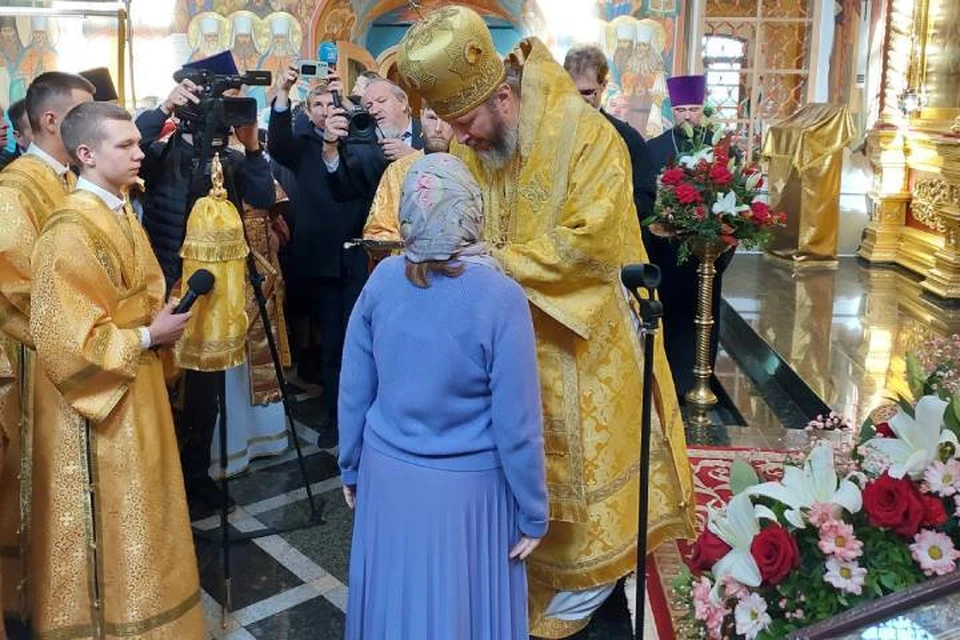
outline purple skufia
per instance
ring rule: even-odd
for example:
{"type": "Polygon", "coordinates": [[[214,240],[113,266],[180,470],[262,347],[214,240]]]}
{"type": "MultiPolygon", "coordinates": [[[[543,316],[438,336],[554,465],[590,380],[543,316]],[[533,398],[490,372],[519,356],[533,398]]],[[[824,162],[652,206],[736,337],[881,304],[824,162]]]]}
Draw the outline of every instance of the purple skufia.
{"type": "Polygon", "coordinates": [[[691,76],[677,76],[667,79],[667,85],[672,107],[686,106],[691,105],[701,105],[705,102],[706,86],[706,78],[702,75],[695,75],[691,76]]]}

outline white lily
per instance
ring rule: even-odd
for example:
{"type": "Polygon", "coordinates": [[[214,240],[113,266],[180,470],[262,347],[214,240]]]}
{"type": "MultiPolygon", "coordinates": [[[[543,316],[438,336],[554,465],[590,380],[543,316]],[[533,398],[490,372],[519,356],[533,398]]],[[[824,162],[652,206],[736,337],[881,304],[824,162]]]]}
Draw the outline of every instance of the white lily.
{"type": "MultiPolygon", "coordinates": [[[[748,190],[753,191],[757,187],[762,177],[762,173],[757,172],[748,176],[745,182],[745,185],[748,190]]],[[[756,201],[756,198],[753,200],[756,201]]]]}
{"type": "Polygon", "coordinates": [[[750,546],[754,538],[760,531],[759,519],[763,518],[776,521],[776,516],[770,509],[762,505],[753,505],[748,495],[741,493],[732,498],[728,504],[725,512],[720,512],[712,508],[708,508],[708,529],[731,547],[730,551],[713,566],[712,571],[715,583],[711,596],[715,602],[719,602],[719,588],[726,576],[731,576],[741,584],[751,587],[758,587],[762,581],[758,565],[750,553],[750,546]]]}
{"type": "Polygon", "coordinates": [[[712,147],[707,147],[690,154],[681,156],[678,161],[680,165],[690,169],[694,168],[701,160],[712,163],[714,159],[713,151],[712,147]]]}
{"type": "Polygon", "coordinates": [[[921,478],[924,472],[938,457],[940,444],[950,442],[956,447],[958,443],[957,436],[943,425],[943,416],[948,404],[934,395],[921,397],[914,409],[915,419],[901,410],[887,422],[897,438],[874,438],[861,445],[881,454],[892,462],[888,472],[891,477],[898,478],[908,475],[915,480],[921,478]]]}
{"type": "Polygon", "coordinates": [[[774,482],[766,482],[749,488],[744,492],[749,495],[768,497],[789,507],[784,516],[789,523],[798,528],[805,528],[805,523],[801,509],[809,508],[818,503],[839,505],[852,514],[859,512],[862,506],[862,497],[860,488],[849,479],[839,480],[835,470],[832,444],[820,443],[812,451],[802,468],[785,466],[782,480],[774,482]]]}
{"type": "Polygon", "coordinates": [[[730,191],[717,198],[712,207],[712,212],[717,215],[721,215],[725,214],[736,215],[740,212],[751,209],[746,205],[737,205],[737,198],[735,192],[730,191]]]}

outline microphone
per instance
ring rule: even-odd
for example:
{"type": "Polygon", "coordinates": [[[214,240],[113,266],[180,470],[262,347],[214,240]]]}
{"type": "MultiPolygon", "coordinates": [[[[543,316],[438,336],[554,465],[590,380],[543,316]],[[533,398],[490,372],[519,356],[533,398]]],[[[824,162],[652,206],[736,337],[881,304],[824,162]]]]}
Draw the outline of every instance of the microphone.
{"type": "Polygon", "coordinates": [[[214,274],[205,269],[199,269],[191,275],[187,282],[188,291],[173,310],[172,314],[182,314],[188,312],[200,296],[208,294],[212,288],[215,280],[214,274]]]}
{"type": "Polygon", "coordinates": [[[635,291],[641,287],[650,290],[657,288],[660,284],[661,280],[661,271],[657,265],[646,263],[639,264],[629,264],[624,266],[621,271],[621,281],[630,291],[635,291]]]}
{"type": "MultiPolygon", "coordinates": [[[[330,71],[336,71],[338,60],[338,50],[336,42],[324,41],[319,46],[317,52],[317,59],[321,62],[326,63],[330,71]]],[[[338,91],[331,91],[332,98],[334,107],[338,108],[342,108],[342,101],[338,91]]]]}

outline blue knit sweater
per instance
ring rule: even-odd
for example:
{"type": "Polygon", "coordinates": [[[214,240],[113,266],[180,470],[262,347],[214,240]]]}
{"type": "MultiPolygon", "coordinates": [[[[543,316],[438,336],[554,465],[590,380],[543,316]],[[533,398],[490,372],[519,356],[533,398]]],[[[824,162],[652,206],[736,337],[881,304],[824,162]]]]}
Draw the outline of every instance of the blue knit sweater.
{"type": "Polygon", "coordinates": [[[526,536],[543,537],[548,520],[541,408],[534,335],[528,303],[521,288],[509,278],[484,265],[468,263],[461,277],[430,276],[430,288],[420,289],[406,280],[404,257],[392,257],[381,263],[372,274],[351,313],[344,347],[339,394],[340,465],[344,484],[355,485],[363,447],[370,447],[413,464],[445,470],[474,471],[501,467],[518,504],[520,529],[526,536]]]}

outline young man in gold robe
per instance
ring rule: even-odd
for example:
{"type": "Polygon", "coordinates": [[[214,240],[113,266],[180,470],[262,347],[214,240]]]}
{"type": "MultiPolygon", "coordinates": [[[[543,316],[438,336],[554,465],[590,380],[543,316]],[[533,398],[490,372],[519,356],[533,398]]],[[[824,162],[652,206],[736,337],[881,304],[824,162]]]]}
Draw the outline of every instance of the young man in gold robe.
{"type": "MultiPolygon", "coordinates": [[[[92,101],[94,86],[80,76],[58,72],[48,72],[37,77],[26,92],[26,113],[34,137],[24,154],[0,172],[0,343],[13,367],[13,378],[3,392],[3,416],[8,442],[4,448],[0,486],[0,572],[3,584],[3,610],[10,617],[26,618],[28,611],[25,556],[30,538],[29,526],[32,428],[34,342],[29,332],[31,273],[31,256],[36,239],[47,218],[73,188],[76,178],[68,169],[69,158],[60,135],[60,125],[67,112],[78,103],[92,101]]],[[[46,398],[36,397],[37,402],[44,403],[46,398]]]]}
{"type": "Polygon", "coordinates": [[[30,561],[33,633],[38,637],[118,638],[202,640],[206,635],[200,604],[199,582],[175,435],[160,358],[153,347],[171,344],[181,335],[190,314],[172,314],[175,300],[164,306],[165,281],[148,239],[124,195],[138,175],[143,154],[139,147],[140,135],[128,112],[109,103],[80,104],[66,116],[61,127],[64,142],[81,174],[76,189],[48,219],[34,249],[30,326],[38,357],[36,393],[51,391],[50,402],[35,407],[33,531],[30,561]]]}
{"type": "Polygon", "coordinates": [[[535,37],[522,41],[504,63],[499,57],[483,19],[465,7],[444,6],[410,28],[397,49],[401,83],[424,96],[439,116],[452,124],[458,144],[450,151],[465,160],[484,190],[485,238],[503,267],[524,288],[531,305],[537,337],[551,516],[550,532],[528,562],[531,635],[552,638],[568,637],[583,628],[620,578],[635,570],[639,482],[650,483],[648,549],[678,537],[693,535],[692,477],[686,455],[683,428],[669,371],[660,342],[655,353],[655,406],[649,478],[639,478],[642,371],[642,346],[635,331],[627,295],[620,283],[620,268],[627,263],[647,261],[633,200],[629,155],[623,142],[605,118],[582,100],[569,76],[535,37]]]}

